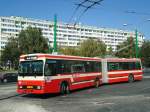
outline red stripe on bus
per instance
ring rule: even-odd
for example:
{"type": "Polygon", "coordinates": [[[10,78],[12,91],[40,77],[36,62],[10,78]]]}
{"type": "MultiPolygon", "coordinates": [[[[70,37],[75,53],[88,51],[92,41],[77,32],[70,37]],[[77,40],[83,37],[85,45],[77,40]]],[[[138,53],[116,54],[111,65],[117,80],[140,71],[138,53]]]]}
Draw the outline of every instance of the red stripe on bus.
{"type": "Polygon", "coordinates": [[[129,75],[129,73],[125,73],[121,74],[108,74],[108,77],[111,78],[120,77],[124,77],[129,75]]]}
{"type": "Polygon", "coordinates": [[[108,83],[115,83],[120,82],[124,82],[128,81],[128,78],[117,78],[115,79],[110,79],[109,78],[108,83]]]}

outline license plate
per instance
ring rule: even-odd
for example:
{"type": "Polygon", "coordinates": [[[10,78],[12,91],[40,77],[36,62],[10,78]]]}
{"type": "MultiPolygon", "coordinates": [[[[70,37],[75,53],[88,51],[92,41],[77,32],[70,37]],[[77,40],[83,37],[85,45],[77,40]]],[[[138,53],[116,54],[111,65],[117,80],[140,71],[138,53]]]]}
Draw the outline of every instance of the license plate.
{"type": "Polygon", "coordinates": [[[33,89],[33,86],[27,86],[27,89],[33,89]]]}
{"type": "Polygon", "coordinates": [[[32,90],[24,90],[23,92],[24,94],[28,94],[32,93],[32,90]]]}

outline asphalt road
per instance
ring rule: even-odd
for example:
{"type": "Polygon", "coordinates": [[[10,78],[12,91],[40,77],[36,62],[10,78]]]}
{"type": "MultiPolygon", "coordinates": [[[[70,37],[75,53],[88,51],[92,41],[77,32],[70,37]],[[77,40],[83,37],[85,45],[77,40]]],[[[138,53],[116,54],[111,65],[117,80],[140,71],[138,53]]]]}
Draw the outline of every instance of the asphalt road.
{"type": "Polygon", "coordinates": [[[124,83],[108,85],[104,85],[98,88],[89,88],[72,92],[72,93],[66,96],[54,95],[49,95],[45,97],[34,95],[18,95],[16,92],[16,84],[14,83],[2,84],[0,86],[0,112],[149,112],[150,110],[150,73],[148,73],[144,75],[146,76],[142,81],[138,81],[133,83],[124,83]]]}

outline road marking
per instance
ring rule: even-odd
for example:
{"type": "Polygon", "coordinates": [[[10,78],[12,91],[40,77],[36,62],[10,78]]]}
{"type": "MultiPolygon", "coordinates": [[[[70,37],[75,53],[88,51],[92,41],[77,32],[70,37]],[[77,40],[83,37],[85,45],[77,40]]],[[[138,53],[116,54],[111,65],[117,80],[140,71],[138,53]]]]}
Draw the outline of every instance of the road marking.
{"type": "Polygon", "coordinates": [[[91,102],[95,105],[112,105],[116,103],[104,102],[91,102]]]}

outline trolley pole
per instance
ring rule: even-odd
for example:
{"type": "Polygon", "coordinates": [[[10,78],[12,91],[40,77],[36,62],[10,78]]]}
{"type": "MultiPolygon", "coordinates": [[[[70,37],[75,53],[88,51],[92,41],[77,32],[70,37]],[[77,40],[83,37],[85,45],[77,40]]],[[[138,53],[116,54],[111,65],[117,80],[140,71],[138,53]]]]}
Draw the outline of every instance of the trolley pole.
{"type": "Polygon", "coordinates": [[[57,40],[56,42],[57,38],[56,40],[57,36],[57,15],[55,13],[54,18],[54,39],[53,48],[53,52],[57,52],[57,40]]]}
{"type": "Polygon", "coordinates": [[[138,32],[136,28],[135,33],[136,40],[135,47],[136,58],[138,58],[139,53],[138,42],[138,32]]]}

